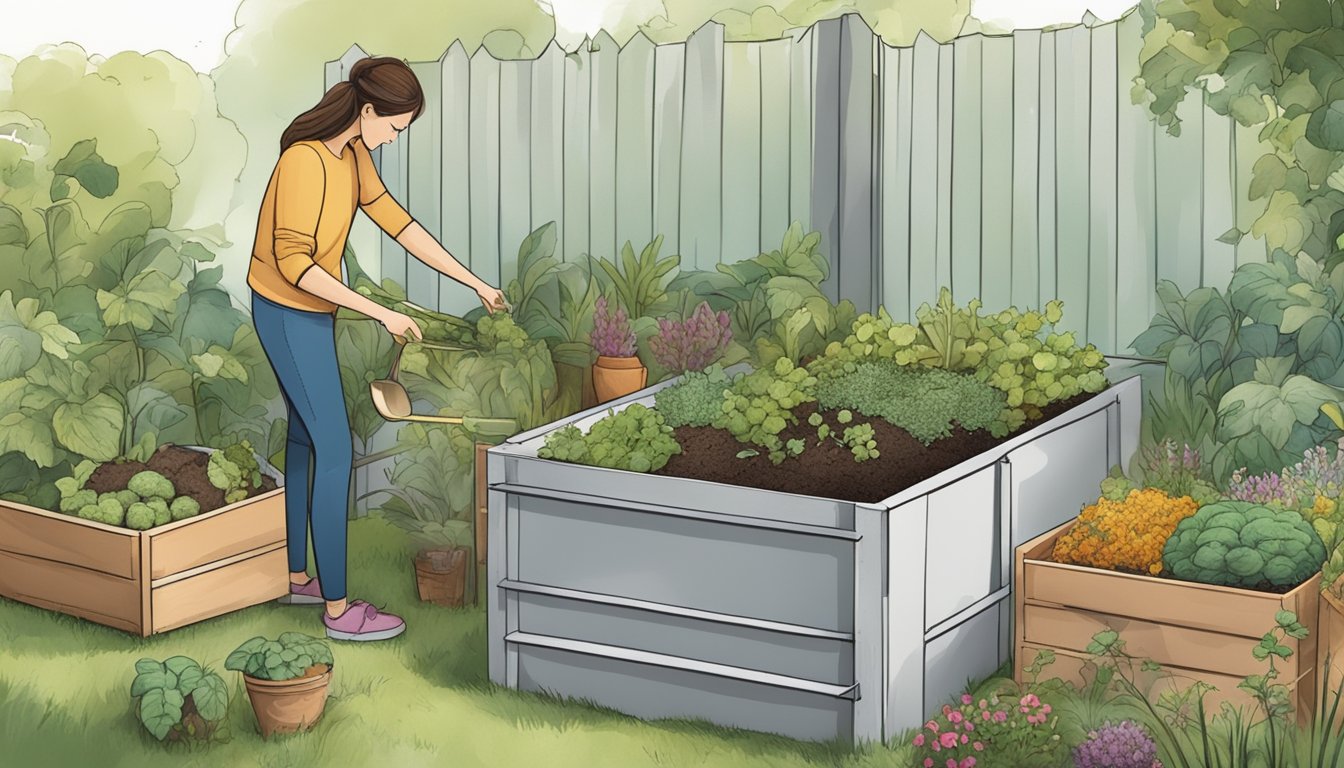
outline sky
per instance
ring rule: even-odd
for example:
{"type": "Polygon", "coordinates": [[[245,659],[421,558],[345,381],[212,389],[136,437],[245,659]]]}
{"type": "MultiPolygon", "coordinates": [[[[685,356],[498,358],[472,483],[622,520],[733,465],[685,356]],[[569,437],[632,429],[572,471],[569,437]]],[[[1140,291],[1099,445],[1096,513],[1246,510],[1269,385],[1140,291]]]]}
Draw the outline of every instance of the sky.
{"type": "MultiPolygon", "coordinates": [[[[224,39],[232,29],[238,0],[125,0],[115,3],[104,0],[48,0],[17,2],[5,10],[0,28],[0,54],[18,58],[30,54],[39,45],[71,41],[80,44],[87,51],[107,56],[123,50],[141,51],[166,50],[205,73],[219,64],[224,55],[224,39]]],[[[1049,24],[1077,22],[1088,8],[1103,21],[1115,18],[1134,5],[1137,0],[973,0],[972,12],[978,17],[1004,28],[1038,28],[1049,24]]],[[[597,30],[583,28],[601,16],[593,8],[605,4],[605,0],[552,0],[560,29],[590,35],[597,30]]]]}

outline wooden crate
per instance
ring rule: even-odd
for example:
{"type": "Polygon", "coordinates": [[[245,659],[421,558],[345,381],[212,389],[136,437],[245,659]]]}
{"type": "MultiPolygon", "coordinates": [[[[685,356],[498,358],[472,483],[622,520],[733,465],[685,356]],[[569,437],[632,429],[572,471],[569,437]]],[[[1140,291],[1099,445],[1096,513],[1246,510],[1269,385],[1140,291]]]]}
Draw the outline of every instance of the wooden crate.
{"type": "Polygon", "coordinates": [[[1281,641],[1294,651],[1288,660],[1276,660],[1280,682],[1291,687],[1299,717],[1306,721],[1316,709],[1320,683],[1338,683],[1344,663],[1334,658],[1344,653],[1344,603],[1322,593],[1320,573],[1284,595],[1129,574],[1088,567],[1049,562],[1056,540],[1071,526],[1071,521],[1022,545],[1015,551],[1015,678],[1021,683],[1038,650],[1053,650],[1058,660],[1041,674],[1043,678],[1060,677],[1082,685],[1088,676],[1086,649],[1095,633],[1109,629],[1119,633],[1128,654],[1162,664],[1164,673],[1146,675],[1142,683],[1169,689],[1187,687],[1196,679],[1217,687],[1206,702],[1216,708],[1223,700],[1242,707],[1254,704],[1249,695],[1236,687],[1244,676],[1266,672],[1269,663],[1254,660],[1250,650],[1276,625],[1275,616],[1279,610],[1292,610],[1310,633],[1303,641],[1290,638],[1281,641]],[[1319,675],[1329,652],[1333,668],[1328,675],[1319,675]]]}
{"type": "Polygon", "coordinates": [[[284,492],[283,487],[217,510],[146,531],[130,530],[0,500],[0,596],[145,636],[163,632],[284,596],[288,591],[284,492]]]}

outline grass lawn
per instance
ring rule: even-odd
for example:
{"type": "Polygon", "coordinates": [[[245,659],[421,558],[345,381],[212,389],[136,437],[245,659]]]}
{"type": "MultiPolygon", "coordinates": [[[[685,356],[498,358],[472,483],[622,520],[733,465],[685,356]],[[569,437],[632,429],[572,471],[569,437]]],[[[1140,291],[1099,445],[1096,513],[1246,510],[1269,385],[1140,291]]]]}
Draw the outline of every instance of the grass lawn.
{"type": "Polygon", "coordinates": [[[225,656],[246,638],[295,630],[321,637],[320,606],[260,606],[147,639],[0,598],[0,764],[49,768],[192,766],[335,767],[487,766],[491,768],[675,766],[901,768],[912,764],[908,751],[875,746],[856,751],[833,744],[818,745],[684,721],[643,722],[604,709],[496,688],[487,681],[486,618],[483,608],[449,610],[419,602],[403,533],[378,517],[353,520],[350,526],[350,582],[353,595],[404,615],[409,630],[394,641],[366,644],[332,643],[336,666],[326,715],[312,732],[262,741],[239,674],[222,669],[225,656]],[[137,658],[162,658],[184,654],[220,672],[230,686],[229,741],[202,746],[163,745],[148,735],[133,712],[129,691],[137,658]]]}

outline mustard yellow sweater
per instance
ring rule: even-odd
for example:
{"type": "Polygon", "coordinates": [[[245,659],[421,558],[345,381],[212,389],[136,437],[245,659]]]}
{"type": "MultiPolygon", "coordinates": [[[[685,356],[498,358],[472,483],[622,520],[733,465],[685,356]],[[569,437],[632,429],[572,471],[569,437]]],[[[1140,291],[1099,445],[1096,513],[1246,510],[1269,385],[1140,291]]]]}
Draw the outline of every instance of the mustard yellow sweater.
{"type": "Polygon", "coordinates": [[[269,181],[260,212],[247,282],[257,294],[277,303],[301,310],[335,313],[337,306],[296,286],[306,271],[318,266],[340,280],[342,272],[341,259],[357,206],[362,209],[380,228],[395,238],[412,222],[412,217],[390,196],[378,176],[367,147],[358,136],[336,156],[321,141],[299,141],[283,152],[269,181]]]}

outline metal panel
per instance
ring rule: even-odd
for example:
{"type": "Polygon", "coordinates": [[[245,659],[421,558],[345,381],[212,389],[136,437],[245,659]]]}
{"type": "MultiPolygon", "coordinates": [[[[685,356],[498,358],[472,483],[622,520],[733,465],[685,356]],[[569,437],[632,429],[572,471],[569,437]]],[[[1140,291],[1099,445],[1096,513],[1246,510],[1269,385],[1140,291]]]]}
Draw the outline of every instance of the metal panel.
{"type": "MultiPolygon", "coordinates": [[[[406,196],[402,202],[409,214],[428,232],[437,239],[442,236],[441,217],[442,206],[440,180],[434,173],[425,173],[420,169],[427,167],[432,169],[441,168],[443,140],[441,124],[442,112],[428,106],[396,143],[404,144],[403,150],[407,156],[406,196]]],[[[439,273],[428,265],[407,253],[405,289],[409,300],[423,307],[437,307],[439,303],[439,273]]],[[[441,91],[442,65],[437,61],[410,65],[426,93],[437,93],[441,91]]]]}
{"type": "MultiPolygon", "coordinates": [[[[927,714],[923,706],[925,644],[922,618],[925,612],[925,590],[918,586],[925,575],[927,497],[919,497],[890,510],[888,514],[888,569],[885,575],[887,588],[885,672],[883,678],[885,702],[884,739],[893,740],[906,728],[918,726],[927,714]]],[[[860,695],[867,692],[861,687],[860,695]]],[[[860,681],[862,687],[868,682],[860,681]]]]}
{"type": "Polygon", "coordinates": [[[680,222],[680,253],[683,265],[711,271],[720,262],[722,209],[721,186],[723,119],[723,26],[713,22],[707,22],[688,39],[685,45],[685,84],[682,132],[680,222]]]}
{"type": "Polygon", "coordinates": [[[1013,40],[1013,142],[1012,217],[1012,304],[1020,308],[1040,307],[1040,228],[1042,224],[1040,209],[1042,202],[1038,188],[1041,169],[1042,148],[1052,146],[1042,141],[1044,111],[1042,98],[1041,49],[1041,31],[1024,30],[1015,33],[1013,40]]]}
{"type": "Polygon", "coordinates": [[[878,299],[880,264],[874,260],[878,253],[873,239],[875,226],[873,205],[874,167],[873,133],[874,129],[874,52],[877,38],[858,14],[848,14],[842,18],[839,54],[840,122],[838,242],[830,259],[837,298],[853,300],[859,313],[875,311],[878,299]]]}
{"type": "Polygon", "coordinates": [[[564,121],[563,152],[564,222],[563,258],[568,262],[580,261],[585,254],[590,254],[589,203],[590,177],[590,79],[591,57],[586,39],[576,52],[565,56],[563,61],[565,94],[563,107],[564,121]]]}
{"type": "MultiPolygon", "coordinates": [[[[440,243],[464,266],[471,266],[471,224],[470,121],[469,112],[461,106],[470,103],[470,60],[461,42],[456,40],[441,59],[439,116],[441,129],[440,210],[440,243]]],[[[439,276],[439,311],[460,315],[480,304],[473,291],[452,278],[439,276]]]]}
{"type": "MultiPolygon", "coordinates": [[[[1009,601],[1005,600],[992,606],[939,637],[929,642],[925,652],[925,680],[922,700],[924,713],[936,712],[945,703],[950,703],[953,697],[964,691],[968,680],[982,680],[993,674],[1007,659],[1001,652],[1000,605],[1009,601]]],[[[920,721],[904,723],[905,727],[918,727],[920,721]]]]}
{"type": "Polygon", "coordinates": [[[776,247],[789,225],[790,179],[793,169],[790,162],[790,106],[792,49],[795,42],[789,38],[760,43],[761,160],[759,244],[762,251],[776,247]]]}
{"type": "Polygon", "coordinates": [[[1121,90],[1117,81],[1117,25],[1108,23],[1090,29],[1091,42],[1090,125],[1089,220],[1090,227],[1086,309],[1088,333],[1087,340],[1106,350],[1116,350],[1117,304],[1117,179],[1119,166],[1117,132],[1117,91],[1121,90]]]}
{"type": "Polygon", "coordinates": [[[471,231],[470,270],[489,284],[497,285],[500,278],[499,197],[500,190],[499,163],[500,142],[499,103],[500,61],[494,60],[482,46],[475,54],[470,64],[470,154],[469,163],[472,182],[470,197],[471,231]]]}
{"type": "MultiPolygon", "coordinates": [[[[1132,341],[1146,329],[1151,318],[1155,294],[1157,245],[1155,228],[1152,224],[1155,203],[1154,126],[1146,110],[1131,105],[1130,88],[1121,87],[1116,92],[1118,118],[1117,147],[1119,159],[1117,173],[1117,268],[1115,304],[1124,310],[1118,312],[1116,353],[1130,351],[1132,341]]],[[[1118,75],[1126,84],[1139,74],[1139,60],[1132,53],[1140,44],[1142,32],[1141,16],[1134,12],[1119,25],[1118,58],[1118,75]]]]}
{"type": "Polygon", "coordinates": [[[655,50],[655,66],[653,92],[653,202],[654,212],[653,233],[664,237],[663,252],[680,255],[680,204],[683,102],[685,51],[684,43],[658,46],[655,50]]]}
{"type": "Polygon", "coordinates": [[[881,49],[882,169],[880,193],[882,204],[882,303],[890,316],[902,322],[912,319],[909,302],[911,253],[911,132],[913,51],[909,48],[894,48],[883,45],[881,49]]]}
{"type": "Polygon", "coordinates": [[[531,219],[527,230],[534,231],[549,222],[556,222],[556,258],[561,256],[565,242],[564,223],[564,85],[564,51],[553,39],[544,52],[532,65],[530,119],[531,187],[530,191],[531,219]]]}
{"type": "Polygon", "coordinates": [[[848,541],[621,509],[532,497],[517,497],[520,527],[514,537],[519,543],[518,579],[527,582],[616,595],[837,631],[853,629],[853,544],[848,541]]]}
{"type": "Polygon", "coordinates": [[[913,53],[912,86],[911,161],[909,197],[910,201],[910,251],[909,306],[911,315],[924,302],[934,303],[937,299],[940,279],[937,267],[938,237],[938,210],[944,207],[939,197],[939,145],[950,141],[950,135],[941,132],[939,122],[939,45],[922,31],[915,44],[913,53]]]}
{"type": "Polygon", "coordinates": [[[840,122],[841,104],[840,64],[841,46],[841,22],[838,18],[819,22],[809,33],[815,36],[812,127],[811,206],[811,229],[821,234],[819,251],[827,257],[831,265],[830,272],[821,286],[822,291],[833,303],[839,299],[836,258],[840,248],[840,172],[842,135],[840,122]]]}
{"type": "Polygon", "coordinates": [[[725,150],[722,160],[722,258],[725,264],[753,257],[760,253],[761,155],[761,125],[759,43],[725,44],[723,55],[723,146],[725,150]]]}
{"type": "MultiPolygon", "coordinates": [[[[1055,87],[1056,107],[1056,173],[1057,257],[1053,266],[1056,289],[1053,295],[1042,296],[1043,301],[1058,298],[1064,302],[1065,311],[1061,329],[1077,331],[1080,340],[1089,338],[1087,308],[1089,279],[1090,215],[1090,122],[1089,100],[1090,70],[1089,29],[1080,26],[1055,32],[1057,70],[1055,87]]],[[[1051,269],[1049,262],[1043,262],[1042,271],[1051,269]]]]}
{"type": "Polygon", "coordinates": [[[928,495],[926,565],[924,580],[927,593],[922,623],[925,629],[935,626],[999,588],[996,553],[1001,541],[1000,531],[996,528],[998,495],[996,466],[992,465],[928,495]]]}
{"type": "Polygon", "coordinates": [[[1077,516],[1083,505],[1096,499],[1099,493],[1099,484],[1107,472],[1107,413],[1102,411],[1020,447],[1007,455],[1012,468],[1011,531],[1010,545],[1014,550],[1023,543],[1077,516]]]}
{"type": "Polygon", "coordinates": [[[979,295],[987,308],[1013,306],[1013,276],[1014,128],[1014,39],[1006,37],[985,37],[983,44],[982,132],[983,152],[981,179],[982,236],[980,248],[981,270],[979,295]]]}

